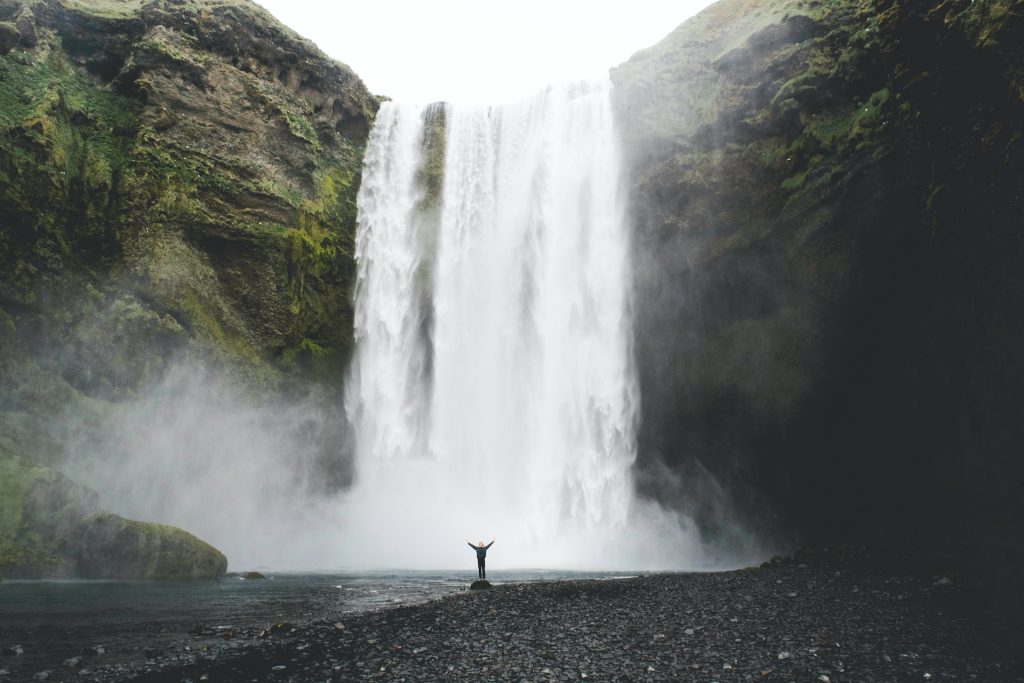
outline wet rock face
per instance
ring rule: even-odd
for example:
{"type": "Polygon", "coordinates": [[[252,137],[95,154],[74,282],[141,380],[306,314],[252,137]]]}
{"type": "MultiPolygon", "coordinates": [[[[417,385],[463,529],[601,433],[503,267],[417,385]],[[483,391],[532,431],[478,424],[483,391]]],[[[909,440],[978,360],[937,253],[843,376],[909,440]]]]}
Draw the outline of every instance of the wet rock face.
{"type": "Polygon", "coordinates": [[[880,527],[919,531],[970,518],[974,526],[960,538],[989,538],[964,554],[1021,558],[1005,539],[1019,537],[1021,461],[1013,455],[1024,434],[1024,423],[1011,414],[1024,400],[1024,364],[1016,350],[1024,340],[1024,241],[1020,240],[1024,174],[1024,15],[1018,3],[1000,2],[985,6],[946,2],[927,7],[884,0],[819,3],[782,0],[722,0],[613,72],[633,173],[639,357],[644,408],[641,442],[641,482],[654,494],[671,501],[689,500],[710,530],[729,506],[758,519],[770,508],[812,536],[875,535],[880,527]],[[725,487],[720,497],[703,496],[709,477],[725,487]]]}
{"type": "MultiPolygon", "coordinates": [[[[378,104],[351,69],[331,60],[249,0],[90,2],[0,0],[0,458],[9,453],[32,466],[60,467],[71,421],[81,418],[85,430],[98,429],[113,404],[141,399],[177,365],[204,369],[267,401],[312,391],[336,397],[352,340],[355,210],[363,147],[378,104]]],[[[25,574],[181,578],[222,574],[224,561],[219,552],[174,530],[102,515],[94,502],[88,510],[26,506],[24,533],[0,548],[0,567],[16,567],[25,574]]],[[[339,458],[333,442],[318,479],[336,487],[339,458]]],[[[0,491],[0,507],[15,499],[0,491]]],[[[64,493],[78,489],[62,478],[64,493]]]]}
{"type": "Polygon", "coordinates": [[[160,374],[164,353],[211,356],[262,383],[295,376],[334,382],[351,344],[354,220],[362,150],[378,104],[357,77],[248,1],[184,3],[171,0],[149,0],[138,4],[3,3],[0,17],[18,48],[4,58],[5,87],[0,100],[0,146],[3,150],[0,216],[8,230],[0,241],[0,304],[14,316],[23,344],[47,336],[50,347],[87,346],[89,331],[74,322],[111,314],[115,326],[146,324],[147,331],[115,337],[113,348],[157,336],[159,349],[138,365],[152,370],[137,376],[121,376],[114,365],[89,366],[72,353],[55,359],[68,380],[86,379],[80,389],[99,397],[125,398],[160,374]],[[131,299],[131,311],[118,303],[131,299]]]}

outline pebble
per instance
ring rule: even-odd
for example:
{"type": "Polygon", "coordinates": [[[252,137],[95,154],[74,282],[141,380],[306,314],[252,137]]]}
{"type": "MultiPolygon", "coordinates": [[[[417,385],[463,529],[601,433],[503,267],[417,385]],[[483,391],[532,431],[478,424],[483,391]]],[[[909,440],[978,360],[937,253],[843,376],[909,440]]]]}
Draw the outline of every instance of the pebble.
{"type": "MultiPolygon", "coordinates": [[[[936,602],[961,589],[957,583],[942,591],[919,591],[899,602],[891,596],[892,573],[875,575],[843,563],[841,557],[811,555],[796,562],[779,560],[757,569],[718,573],[654,575],[616,581],[579,580],[498,585],[490,592],[461,592],[432,602],[347,615],[344,626],[335,618],[239,628],[233,640],[203,638],[186,643],[166,643],[154,659],[105,666],[78,673],[76,680],[109,683],[138,677],[144,680],[221,680],[342,681],[363,679],[473,681],[593,680],[724,681],[768,680],[831,683],[835,679],[878,683],[899,680],[934,680],[940,666],[943,680],[1010,682],[1024,679],[1020,662],[993,654],[968,621],[936,602]],[[805,586],[807,590],[779,592],[778,583],[805,586]],[[680,615],[689,623],[680,630],[680,615]],[[742,610],[742,621],[730,616],[742,610]]],[[[927,575],[918,585],[928,586],[935,578],[927,575]]]]}

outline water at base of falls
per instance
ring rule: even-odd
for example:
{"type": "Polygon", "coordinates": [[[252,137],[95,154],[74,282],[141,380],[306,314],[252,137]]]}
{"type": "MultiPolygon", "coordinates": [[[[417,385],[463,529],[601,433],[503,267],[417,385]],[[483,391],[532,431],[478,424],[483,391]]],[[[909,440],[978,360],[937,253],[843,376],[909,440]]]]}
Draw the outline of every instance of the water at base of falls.
{"type": "Polygon", "coordinates": [[[356,348],[345,404],[355,433],[357,480],[341,515],[343,554],[356,566],[447,567],[473,563],[464,541],[499,539],[490,554],[492,562],[521,567],[696,568],[706,563],[697,535],[686,519],[636,498],[630,471],[636,455],[638,393],[631,353],[629,246],[621,162],[607,83],[585,83],[550,87],[531,100],[495,108],[454,105],[430,108],[388,102],[381,107],[368,144],[359,202],[357,245],[356,348]],[[443,154],[443,186],[431,194],[429,174],[439,172],[443,154]],[[438,124],[444,127],[443,147],[426,143],[438,124]]]}

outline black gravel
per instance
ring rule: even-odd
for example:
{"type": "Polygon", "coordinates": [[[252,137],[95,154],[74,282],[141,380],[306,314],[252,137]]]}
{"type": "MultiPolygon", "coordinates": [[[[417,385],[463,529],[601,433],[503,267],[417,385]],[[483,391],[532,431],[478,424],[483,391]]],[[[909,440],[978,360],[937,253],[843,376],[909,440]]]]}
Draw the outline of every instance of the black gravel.
{"type": "Polygon", "coordinates": [[[652,575],[626,579],[497,585],[493,590],[467,592],[420,605],[380,610],[351,616],[345,620],[270,625],[214,639],[199,632],[191,642],[170,643],[146,662],[80,670],[80,666],[96,666],[96,658],[49,672],[47,680],[224,681],[315,681],[388,680],[533,681],[556,680],[631,681],[1024,681],[1024,668],[1004,651],[996,650],[961,612],[966,595],[956,576],[857,568],[836,553],[821,552],[748,570],[721,573],[652,575]]]}

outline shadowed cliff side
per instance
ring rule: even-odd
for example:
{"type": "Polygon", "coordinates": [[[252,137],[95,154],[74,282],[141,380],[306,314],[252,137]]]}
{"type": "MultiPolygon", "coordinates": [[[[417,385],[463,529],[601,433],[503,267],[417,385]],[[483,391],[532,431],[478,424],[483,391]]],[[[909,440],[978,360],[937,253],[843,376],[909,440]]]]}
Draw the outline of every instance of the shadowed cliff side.
{"type": "Polygon", "coordinates": [[[712,528],[717,504],[738,508],[750,524],[793,525],[812,541],[923,537],[992,582],[985,597],[1008,617],[1024,597],[1024,463],[1017,455],[1024,436],[1024,365],[1018,352],[1024,339],[1024,6],[1015,2],[953,2],[722,0],[613,72],[618,109],[632,160],[637,282],[638,350],[644,399],[640,478],[650,493],[679,505],[695,505],[712,528]],[[724,492],[708,505],[699,493],[712,479],[724,492]],[[680,475],[666,487],[665,469],[680,475]]]}
{"type": "MultiPolygon", "coordinates": [[[[238,400],[257,403],[319,391],[335,398],[352,343],[355,207],[363,149],[378,103],[349,68],[330,59],[247,0],[0,0],[0,465],[46,465],[66,471],[69,442],[77,442],[75,457],[102,463],[104,442],[120,408],[148,396],[174,366],[202,367],[239,385],[238,400]]],[[[186,544],[168,527],[90,517],[88,557],[79,552],[78,573],[93,576],[138,575],[137,567],[186,544]],[[139,557],[113,552],[118,545],[139,549],[139,557]]],[[[338,449],[341,414],[302,426],[309,442],[333,443],[332,449],[291,465],[297,471],[325,467],[324,487],[337,487],[348,475],[338,449]]],[[[28,564],[4,561],[10,573],[35,573],[28,564]]]]}

